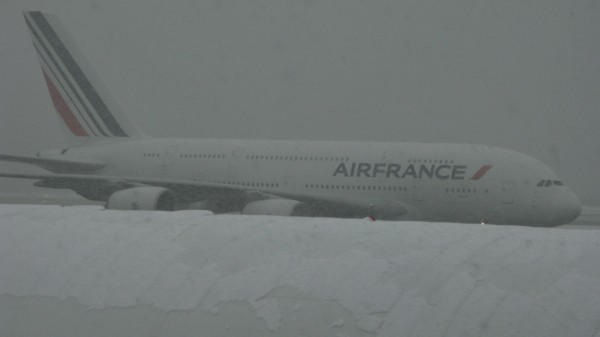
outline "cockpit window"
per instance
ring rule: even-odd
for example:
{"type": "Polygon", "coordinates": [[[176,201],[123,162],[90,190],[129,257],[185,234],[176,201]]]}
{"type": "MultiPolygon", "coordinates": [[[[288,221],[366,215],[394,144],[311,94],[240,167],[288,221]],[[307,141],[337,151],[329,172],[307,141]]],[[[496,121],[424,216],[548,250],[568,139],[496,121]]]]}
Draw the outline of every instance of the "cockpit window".
{"type": "Polygon", "coordinates": [[[545,180],[541,180],[537,183],[537,187],[546,187],[554,185],[555,186],[561,186],[563,185],[562,181],[556,180],[549,180],[543,179],[545,180]]]}

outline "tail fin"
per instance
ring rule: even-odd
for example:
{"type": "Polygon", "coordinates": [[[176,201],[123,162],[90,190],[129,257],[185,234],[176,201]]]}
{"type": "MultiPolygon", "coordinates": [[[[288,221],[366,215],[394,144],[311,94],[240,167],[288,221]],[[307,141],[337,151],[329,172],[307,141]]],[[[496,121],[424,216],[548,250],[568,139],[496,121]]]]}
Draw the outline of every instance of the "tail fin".
{"type": "Polygon", "coordinates": [[[61,118],[64,133],[68,146],[74,146],[84,145],[103,139],[144,136],[134,125],[113,98],[109,91],[103,84],[58,19],[53,15],[37,11],[24,12],[25,20],[32,36],[33,44],[39,56],[43,73],[55,110],[61,118]]]}

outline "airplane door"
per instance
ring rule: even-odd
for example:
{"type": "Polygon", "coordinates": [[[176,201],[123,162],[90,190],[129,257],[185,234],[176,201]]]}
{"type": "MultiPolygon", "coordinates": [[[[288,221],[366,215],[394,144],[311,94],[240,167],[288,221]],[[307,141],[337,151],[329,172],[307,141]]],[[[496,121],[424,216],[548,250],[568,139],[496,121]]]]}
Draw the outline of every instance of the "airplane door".
{"type": "Polygon", "coordinates": [[[502,203],[505,204],[512,204],[514,201],[514,196],[515,182],[513,181],[504,181],[502,185],[502,203]]]}
{"type": "Polygon", "coordinates": [[[169,146],[166,150],[163,157],[162,164],[160,168],[160,174],[164,177],[168,176],[175,161],[176,156],[178,152],[179,146],[169,146]]]}
{"type": "Polygon", "coordinates": [[[284,189],[291,191],[293,191],[295,188],[295,179],[293,176],[287,175],[284,177],[283,184],[284,189]]]}
{"type": "Polygon", "coordinates": [[[229,180],[235,180],[237,176],[237,169],[239,165],[240,159],[241,159],[244,152],[244,148],[242,147],[237,147],[233,149],[230,159],[229,158],[227,173],[229,180]]]}
{"type": "Polygon", "coordinates": [[[179,146],[169,146],[166,150],[163,159],[162,164],[165,168],[166,167],[172,166],[175,160],[176,155],[178,151],[179,146]]]}
{"type": "Polygon", "coordinates": [[[396,158],[396,151],[388,150],[386,151],[385,151],[382,160],[383,158],[383,162],[389,163],[394,161],[396,158]]]}
{"type": "Polygon", "coordinates": [[[424,199],[424,192],[423,183],[422,179],[416,179],[412,182],[414,182],[414,197],[416,201],[423,201],[424,199]]]}

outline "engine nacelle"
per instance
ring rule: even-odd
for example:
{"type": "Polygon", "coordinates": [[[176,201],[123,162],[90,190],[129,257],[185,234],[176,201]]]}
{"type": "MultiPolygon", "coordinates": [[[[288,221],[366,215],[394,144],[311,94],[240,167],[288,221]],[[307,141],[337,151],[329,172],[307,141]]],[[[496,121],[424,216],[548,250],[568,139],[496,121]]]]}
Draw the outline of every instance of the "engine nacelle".
{"type": "Polygon", "coordinates": [[[248,203],[243,209],[242,214],[253,215],[267,215],[290,216],[312,216],[312,211],[310,207],[303,203],[295,200],[287,199],[268,199],[266,200],[261,200],[248,203]]]}
{"type": "Polygon", "coordinates": [[[137,187],[121,190],[116,192],[111,195],[106,204],[106,209],[127,210],[150,210],[173,211],[176,209],[176,198],[174,193],[166,188],[151,186],[144,186],[142,187],[137,187]]]}

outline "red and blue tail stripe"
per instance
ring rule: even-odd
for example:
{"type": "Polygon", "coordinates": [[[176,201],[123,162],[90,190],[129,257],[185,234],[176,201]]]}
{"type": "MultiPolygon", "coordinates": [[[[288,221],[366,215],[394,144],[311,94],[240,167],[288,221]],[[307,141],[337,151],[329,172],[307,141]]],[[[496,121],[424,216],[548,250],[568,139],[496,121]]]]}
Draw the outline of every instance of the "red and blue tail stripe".
{"type": "Polygon", "coordinates": [[[35,48],[40,58],[47,86],[55,108],[58,113],[72,134],[78,137],[126,137],[130,136],[115,117],[113,113],[84,70],[77,61],[83,62],[73,54],[74,46],[65,41],[65,32],[58,33],[54,26],[58,25],[49,15],[41,12],[25,12],[24,17],[31,32],[35,48]]]}

